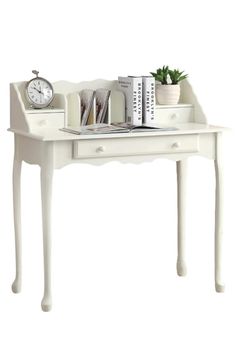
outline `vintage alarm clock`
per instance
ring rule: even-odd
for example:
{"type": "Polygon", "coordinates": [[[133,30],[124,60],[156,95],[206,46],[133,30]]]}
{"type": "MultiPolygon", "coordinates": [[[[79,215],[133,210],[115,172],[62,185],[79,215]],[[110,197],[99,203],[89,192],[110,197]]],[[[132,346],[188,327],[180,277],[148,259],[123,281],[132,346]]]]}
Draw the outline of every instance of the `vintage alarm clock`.
{"type": "Polygon", "coordinates": [[[38,109],[48,107],[52,101],[54,97],[54,93],[52,84],[47,80],[43,78],[38,76],[39,72],[35,70],[31,72],[37,76],[26,83],[26,97],[31,106],[32,107],[38,109]]]}

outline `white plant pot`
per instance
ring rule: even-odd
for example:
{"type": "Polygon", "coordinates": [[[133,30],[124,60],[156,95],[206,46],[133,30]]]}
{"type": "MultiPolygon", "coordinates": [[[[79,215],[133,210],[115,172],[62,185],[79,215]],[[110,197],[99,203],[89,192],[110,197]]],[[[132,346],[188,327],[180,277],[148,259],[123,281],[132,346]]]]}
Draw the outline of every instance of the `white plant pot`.
{"type": "Polygon", "coordinates": [[[176,84],[177,85],[167,85],[157,84],[156,87],[156,100],[158,104],[162,104],[171,105],[177,104],[179,102],[180,94],[180,85],[176,84]]]}

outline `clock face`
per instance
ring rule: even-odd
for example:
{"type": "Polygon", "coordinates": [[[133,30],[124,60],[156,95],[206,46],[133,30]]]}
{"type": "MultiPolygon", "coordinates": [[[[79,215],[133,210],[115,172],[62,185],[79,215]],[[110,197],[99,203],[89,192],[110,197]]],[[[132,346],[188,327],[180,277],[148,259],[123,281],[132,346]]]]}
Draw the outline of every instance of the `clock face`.
{"type": "Polygon", "coordinates": [[[53,89],[51,84],[46,80],[42,78],[37,77],[37,78],[31,80],[27,85],[26,89],[27,97],[29,101],[34,107],[39,108],[47,107],[49,105],[53,98],[53,89]]]}

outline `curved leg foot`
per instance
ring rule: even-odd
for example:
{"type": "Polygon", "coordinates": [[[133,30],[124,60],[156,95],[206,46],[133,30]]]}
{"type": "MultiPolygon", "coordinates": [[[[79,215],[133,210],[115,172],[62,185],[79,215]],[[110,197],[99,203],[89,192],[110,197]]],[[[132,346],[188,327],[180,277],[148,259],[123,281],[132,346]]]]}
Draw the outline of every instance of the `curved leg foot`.
{"type": "Polygon", "coordinates": [[[13,283],[12,285],[12,289],[13,293],[20,293],[21,289],[21,280],[18,278],[16,278],[13,283]]]}
{"type": "Polygon", "coordinates": [[[186,276],[187,274],[187,268],[186,263],[182,260],[177,260],[177,272],[178,276],[186,276]]]}
{"type": "Polygon", "coordinates": [[[216,283],[215,286],[215,288],[216,292],[221,293],[223,293],[225,290],[225,285],[220,284],[216,283]]]}
{"type": "Polygon", "coordinates": [[[44,296],[41,303],[41,307],[44,312],[49,312],[52,308],[52,300],[50,296],[44,296]]]}

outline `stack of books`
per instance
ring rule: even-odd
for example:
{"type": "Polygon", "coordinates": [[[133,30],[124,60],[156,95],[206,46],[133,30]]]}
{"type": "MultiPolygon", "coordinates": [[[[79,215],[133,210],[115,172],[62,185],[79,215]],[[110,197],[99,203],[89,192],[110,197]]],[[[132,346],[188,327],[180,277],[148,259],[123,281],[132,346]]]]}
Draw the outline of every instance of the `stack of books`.
{"type": "Polygon", "coordinates": [[[138,125],[147,124],[156,125],[157,121],[155,117],[155,78],[152,76],[129,76],[127,77],[118,77],[118,81],[120,90],[124,93],[126,101],[126,121],[132,124],[138,125]]]}

